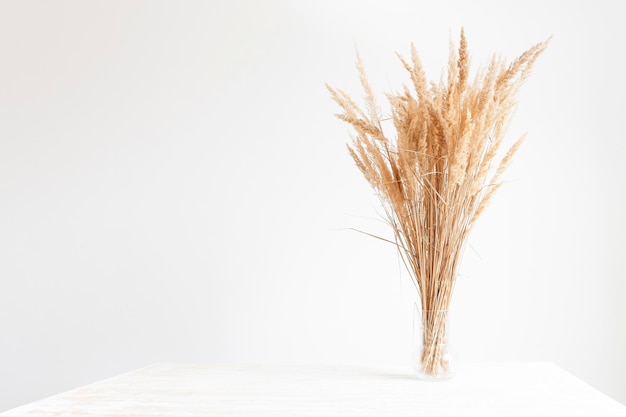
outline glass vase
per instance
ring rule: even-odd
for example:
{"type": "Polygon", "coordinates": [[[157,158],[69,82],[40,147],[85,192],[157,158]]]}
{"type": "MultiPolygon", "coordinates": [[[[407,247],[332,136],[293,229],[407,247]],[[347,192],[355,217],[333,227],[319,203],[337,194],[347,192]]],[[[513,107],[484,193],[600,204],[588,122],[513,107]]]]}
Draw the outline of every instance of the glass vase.
{"type": "Polygon", "coordinates": [[[455,374],[455,361],[450,349],[448,336],[449,324],[449,320],[448,310],[422,310],[419,321],[420,325],[416,337],[417,348],[415,350],[413,360],[418,379],[432,381],[443,381],[452,378],[455,374]]]}

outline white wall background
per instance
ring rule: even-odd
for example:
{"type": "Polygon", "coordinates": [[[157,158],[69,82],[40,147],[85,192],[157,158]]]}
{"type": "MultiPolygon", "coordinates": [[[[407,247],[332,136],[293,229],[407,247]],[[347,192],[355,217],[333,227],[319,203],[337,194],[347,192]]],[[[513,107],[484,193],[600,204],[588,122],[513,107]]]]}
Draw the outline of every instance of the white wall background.
{"type": "Polygon", "coordinates": [[[347,128],[331,116],[336,110],[322,84],[327,81],[358,95],[352,43],[357,42],[378,92],[398,88],[405,79],[393,51],[406,52],[414,41],[432,78],[446,62],[448,43],[464,25],[476,65],[495,50],[510,58],[553,33],[554,39],[524,89],[510,134],[529,133],[503,188],[474,231],[455,293],[453,340],[461,361],[551,360],[619,401],[626,403],[626,287],[624,262],[626,153],[623,122],[624,72],[623,43],[626,33],[615,1],[378,1],[64,1],[1,1],[0,5],[0,411],[157,361],[340,363],[406,364],[411,358],[411,287],[391,246],[346,229],[350,227],[389,235],[377,218],[378,202],[346,154],[347,128]]]}

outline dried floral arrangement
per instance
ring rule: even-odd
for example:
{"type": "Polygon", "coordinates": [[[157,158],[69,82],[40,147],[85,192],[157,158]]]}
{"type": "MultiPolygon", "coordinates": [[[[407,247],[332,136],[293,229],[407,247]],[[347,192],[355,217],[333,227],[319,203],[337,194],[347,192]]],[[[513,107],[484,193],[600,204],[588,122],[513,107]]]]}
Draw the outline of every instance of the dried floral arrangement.
{"type": "Polygon", "coordinates": [[[348,148],[354,162],[377,193],[384,207],[386,219],[394,233],[394,243],[418,290],[421,306],[423,346],[417,364],[420,374],[429,377],[445,376],[450,373],[447,351],[447,318],[461,252],[474,223],[501,184],[501,177],[525,137],[518,139],[505,153],[501,148],[518,91],[529,75],[534,62],[546,47],[549,40],[536,44],[510,63],[494,55],[486,66],[479,69],[473,79],[469,79],[470,61],[465,34],[462,29],[458,48],[451,42],[447,73],[438,84],[428,81],[416,50],[412,44],[410,60],[398,55],[411,80],[412,88],[405,86],[402,92],[386,94],[391,110],[390,117],[383,117],[357,51],[357,68],[365,95],[364,106],[360,106],[343,90],[326,85],[333,99],[342,110],[337,117],[351,126],[356,134],[348,148]],[[383,128],[384,120],[392,120],[394,129],[391,137],[383,128]]]}

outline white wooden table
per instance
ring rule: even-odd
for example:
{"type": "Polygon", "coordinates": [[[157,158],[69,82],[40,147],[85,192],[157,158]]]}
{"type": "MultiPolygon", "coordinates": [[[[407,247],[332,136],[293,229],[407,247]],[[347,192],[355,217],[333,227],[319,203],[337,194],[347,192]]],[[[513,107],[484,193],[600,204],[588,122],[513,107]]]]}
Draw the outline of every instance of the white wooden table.
{"type": "Polygon", "coordinates": [[[573,417],[626,416],[626,408],[555,365],[550,363],[488,364],[462,366],[454,379],[444,382],[423,382],[416,379],[406,370],[367,368],[217,366],[212,364],[156,364],[1,413],[3,417],[43,416],[173,416],[180,417],[203,416],[412,416],[546,416],[573,417]]]}

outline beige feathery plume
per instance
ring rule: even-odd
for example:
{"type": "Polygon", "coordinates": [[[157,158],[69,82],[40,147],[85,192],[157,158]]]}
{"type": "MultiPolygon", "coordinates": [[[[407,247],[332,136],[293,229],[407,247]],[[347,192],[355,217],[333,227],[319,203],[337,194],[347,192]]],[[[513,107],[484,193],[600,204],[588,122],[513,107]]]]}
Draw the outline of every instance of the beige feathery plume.
{"type": "Polygon", "coordinates": [[[421,358],[421,366],[426,374],[435,375],[445,372],[447,366],[440,347],[445,330],[446,317],[461,252],[471,228],[501,184],[501,177],[523,141],[523,137],[512,145],[503,157],[499,156],[518,90],[529,75],[535,61],[547,46],[549,39],[533,46],[507,65],[496,55],[470,79],[470,56],[464,30],[461,30],[459,47],[451,46],[446,75],[439,84],[428,81],[414,45],[410,48],[410,61],[397,54],[411,81],[412,91],[406,86],[401,93],[387,93],[394,129],[393,136],[383,132],[383,119],[373,89],[368,80],[361,57],[357,50],[357,67],[361,85],[365,93],[363,109],[342,90],[327,86],[332,98],[343,111],[336,116],[352,126],[356,133],[348,149],[356,165],[381,198],[388,223],[392,229],[401,259],[409,271],[419,293],[426,346],[421,358]],[[445,312],[443,316],[430,312],[445,312]]]}

